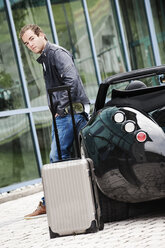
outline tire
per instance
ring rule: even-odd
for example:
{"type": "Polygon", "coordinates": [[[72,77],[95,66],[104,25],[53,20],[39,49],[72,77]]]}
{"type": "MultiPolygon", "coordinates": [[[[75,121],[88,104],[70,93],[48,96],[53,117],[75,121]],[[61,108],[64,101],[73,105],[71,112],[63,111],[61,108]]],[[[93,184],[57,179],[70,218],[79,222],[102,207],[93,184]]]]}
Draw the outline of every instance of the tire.
{"type": "Polygon", "coordinates": [[[100,203],[101,213],[103,220],[104,223],[115,221],[123,220],[128,218],[129,216],[129,207],[128,203],[120,202],[117,201],[109,198],[103,194],[99,188],[98,189],[99,201],[100,203]]]}
{"type": "Polygon", "coordinates": [[[127,219],[132,218],[139,217],[143,215],[154,213],[156,214],[163,213],[164,213],[165,205],[165,198],[156,200],[138,203],[130,203],[120,202],[109,198],[103,194],[99,188],[98,187],[98,192],[102,217],[103,218],[103,222],[106,223],[114,221],[118,221],[127,219]]]}
{"type": "Polygon", "coordinates": [[[165,203],[165,198],[161,199],[160,199],[149,201],[138,203],[130,203],[129,206],[129,218],[136,217],[144,215],[154,213],[154,214],[163,213],[164,215],[165,203]]]}

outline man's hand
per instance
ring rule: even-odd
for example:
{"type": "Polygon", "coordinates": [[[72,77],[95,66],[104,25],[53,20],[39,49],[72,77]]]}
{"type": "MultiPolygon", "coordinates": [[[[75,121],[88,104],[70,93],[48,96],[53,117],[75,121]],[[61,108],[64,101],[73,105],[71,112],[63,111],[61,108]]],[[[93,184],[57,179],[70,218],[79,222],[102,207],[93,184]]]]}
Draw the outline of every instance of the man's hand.
{"type": "Polygon", "coordinates": [[[55,118],[60,115],[57,113],[55,114],[55,118]]]}

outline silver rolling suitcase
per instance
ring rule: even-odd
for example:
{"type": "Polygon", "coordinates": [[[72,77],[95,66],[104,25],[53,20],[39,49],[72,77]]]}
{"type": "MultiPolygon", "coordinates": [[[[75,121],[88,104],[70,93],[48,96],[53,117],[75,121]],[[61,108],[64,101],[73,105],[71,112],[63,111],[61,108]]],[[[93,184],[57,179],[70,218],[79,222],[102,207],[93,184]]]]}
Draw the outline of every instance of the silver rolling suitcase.
{"type": "Polygon", "coordinates": [[[67,90],[69,98],[74,131],[77,155],[77,159],[61,161],[61,154],[57,127],[55,121],[54,114],[52,113],[59,157],[60,161],[52,164],[47,164],[43,166],[42,171],[42,176],[46,205],[47,216],[50,236],[52,238],[69,235],[95,232],[99,230],[102,230],[104,225],[101,216],[100,207],[98,197],[97,189],[95,179],[93,163],[91,159],[81,159],[74,119],[73,111],[70,92],[70,87],[60,87],[49,90],[50,103],[52,104],[52,93],[57,90],[67,90]]]}

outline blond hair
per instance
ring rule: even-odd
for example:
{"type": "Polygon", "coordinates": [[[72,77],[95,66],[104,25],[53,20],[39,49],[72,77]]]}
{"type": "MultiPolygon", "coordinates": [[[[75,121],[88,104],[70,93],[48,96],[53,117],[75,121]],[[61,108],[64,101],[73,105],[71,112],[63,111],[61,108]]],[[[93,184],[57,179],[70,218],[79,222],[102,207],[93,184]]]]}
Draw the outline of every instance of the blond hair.
{"type": "MultiPolygon", "coordinates": [[[[27,30],[31,30],[35,33],[33,34],[36,34],[38,37],[40,33],[43,33],[42,29],[37,25],[35,24],[27,24],[29,25],[25,25],[25,26],[21,28],[19,35],[20,39],[22,39],[22,37],[27,30]]],[[[45,37],[44,37],[46,41],[47,39],[46,35],[45,37]]]]}

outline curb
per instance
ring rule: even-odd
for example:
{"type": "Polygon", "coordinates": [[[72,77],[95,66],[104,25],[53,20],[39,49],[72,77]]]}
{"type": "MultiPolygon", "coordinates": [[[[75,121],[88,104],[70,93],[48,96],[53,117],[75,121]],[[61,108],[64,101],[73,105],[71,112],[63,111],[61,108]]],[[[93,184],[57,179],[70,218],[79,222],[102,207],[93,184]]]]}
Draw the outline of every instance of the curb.
{"type": "Polygon", "coordinates": [[[19,198],[27,196],[43,191],[43,186],[41,182],[40,184],[32,185],[25,187],[17,189],[8,193],[4,193],[0,195],[0,204],[9,201],[15,200],[19,198]]]}

